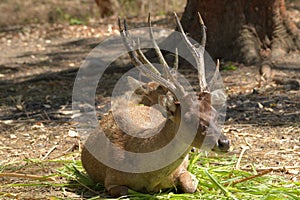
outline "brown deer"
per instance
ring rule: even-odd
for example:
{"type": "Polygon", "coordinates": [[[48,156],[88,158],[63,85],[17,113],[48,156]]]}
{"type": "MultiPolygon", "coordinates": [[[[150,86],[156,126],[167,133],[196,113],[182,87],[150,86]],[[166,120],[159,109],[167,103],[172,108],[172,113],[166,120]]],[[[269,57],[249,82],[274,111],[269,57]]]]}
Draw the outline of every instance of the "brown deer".
{"type": "MultiPolygon", "coordinates": [[[[205,26],[199,13],[199,19],[203,34],[200,44],[201,46],[197,48],[191,44],[183,30],[177,15],[175,14],[176,23],[187,46],[196,61],[198,69],[198,75],[200,91],[196,96],[185,90],[183,85],[178,80],[177,72],[178,58],[176,60],[175,67],[171,70],[164,58],[153,37],[153,31],[151,27],[150,14],[148,20],[150,37],[159,60],[165,72],[162,75],[155,67],[145,56],[136,42],[132,40],[127,29],[126,21],[124,19],[124,30],[119,18],[119,23],[120,31],[124,44],[128,51],[133,64],[139,69],[142,74],[148,77],[152,81],[148,83],[138,83],[141,85],[135,89],[134,93],[135,99],[131,105],[122,108],[122,106],[114,108],[114,113],[111,111],[103,116],[100,122],[103,131],[96,131],[89,136],[83,148],[81,157],[83,166],[92,180],[97,183],[102,183],[111,195],[116,197],[128,194],[128,189],[146,193],[155,193],[170,188],[176,187],[187,193],[194,193],[197,189],[198,182],[194,175],[187,171],[188,161],[188,154],[193,147],[200,148],[205,138],[210,136],[214,145],[211,149],[222,152],[227,152],[230,146],[229,141],[219,130],[212,120],[216,112],[211,105],[211,93],[205,79],[204,64],[204,50],[206,39],[205,26]],[[159,169],[145,172],[132,172],[115,169],[106,165],[97,159],[97,154],[106,151],[104,146],[99,145],[99,139],[102,134],[121,149],[131,152],[142,153],[152,152],[158,150],[167,145],[175,138],[178,140],[182,140],[182,144],[187,143],[187,148],[171,163],[159,169]],[[176,134],[180,132],[190,136],[194,130],[195,133],[192,142],[186,141],[185,137],[176,138],[176,134]],[[135,137],[126,133],[134,132],[136,136],[147,135],[150,133],[156,133],[147,138],[135,137]],[[157,104],[164,108],[166,112],[164,113],[158,108],[152,106],[157,104]],[[145,123],[155,124],[152,127],[140,125],[145,123]],[[195,130],[191,129],[195,126],[195,130]],[[212,129],[208,130],[210,126],[212,129]]],[[[121,165],[126,158],[122,153],[118,152],[106,155],[112,160],[121,165]]],[[[218,73],[218,65],[215,73],[218,73]]]]}

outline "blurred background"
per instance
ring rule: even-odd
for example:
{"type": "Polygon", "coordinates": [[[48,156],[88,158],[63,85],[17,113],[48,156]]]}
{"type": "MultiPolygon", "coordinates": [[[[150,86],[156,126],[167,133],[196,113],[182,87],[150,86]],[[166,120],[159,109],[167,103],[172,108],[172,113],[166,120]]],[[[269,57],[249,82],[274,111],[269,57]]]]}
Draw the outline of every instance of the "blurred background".
{"type": "Polygon", "coordinates": [[[186,0],[163,0],[165,1],[157,0],[150,1],[136,0],[82,0],[66,0],[62,1],[58,0],[30,0],[26,1],[18,0],[2,0],[0,3],[0,27],[2,28],[8,26],[29,24],[30,23],[59,23],[82,24],[90,23],[99,20],[99,18],[108,17],[114,15],[133,17],[137,16],[142,17],[147,16],[148,12],[150,12],[154,15],[164,15],[173,11],[182,12],[186,4],[186,0]],[[98,3],[98,8],[96,3],[98,3]]]}

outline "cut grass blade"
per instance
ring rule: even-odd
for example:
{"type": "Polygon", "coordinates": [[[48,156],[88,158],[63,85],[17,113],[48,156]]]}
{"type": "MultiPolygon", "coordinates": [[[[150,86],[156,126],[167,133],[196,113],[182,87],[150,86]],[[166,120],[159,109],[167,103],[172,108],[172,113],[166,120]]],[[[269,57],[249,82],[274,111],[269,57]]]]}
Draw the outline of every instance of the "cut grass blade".
{"type": "MultiPolygon", "coordinates": [[[[129,195],[118,199],[128,199],[132,200],[151,199],[169,199],[173,200],[190,199],[219,199],[223,200],[232,199],[258,199],[265,200],[280,199],[298,200],[300,195],[300,182],[293,182],[288,180],[281,176],[276,176],[267,174],[260,176],[261,171],[257,170],[253,164],[251,172],[240,169],[235,169],[235,165],[237,160],[236,156],[220,157],[209,157],[204,154],[193,153],[191,155],[189,169],[199,179],[198,191],[193,194],[179,194],[174,190],[162,192],[157,194],[144,194],[129,190],[129,195]]],[[[15,189],[17,187],[36,187],[48,189],[53,188],[63,191],[71,190],[78,194],[87,193],[91,194],[91,199],[102,199],[107,196],[103,185],[95,184],[92,181],[85,173],[80,161],[75,160],[73,156],[67,157],[63,159],[46,160],[32,159],[28,159],[24,162],[9,163],[9,165],[0,165],[1,173],[19,173],[20,168],[25,174],[27,169],[34,175],[31,171],[39,168],[44,169],[50,168],[52,173],[44,175],[37,174],[37,176],[45,177],[54,177],[55,181],[27,179],[22,179],[22,182],[14,183],[8,182],[0,185],[0,197],[11,192],[4,189],[11,187],[15,189]],[[53,173],[53,163],[55,167],[53,173]]],[[[52,197],[59,199],[62,197],[52,197]]]]}
{"type": "Polygon", "coordinates": [[[209,173],[207,169],[204,170],[204,171],[206,175],[210,178],[213,184],[214,185],[218,187],[223,192],[226,197],[230,197],[235,199],[231,193],[232,192],[230,192],[220,183],[219,182],[214,176],[209,173]]]}

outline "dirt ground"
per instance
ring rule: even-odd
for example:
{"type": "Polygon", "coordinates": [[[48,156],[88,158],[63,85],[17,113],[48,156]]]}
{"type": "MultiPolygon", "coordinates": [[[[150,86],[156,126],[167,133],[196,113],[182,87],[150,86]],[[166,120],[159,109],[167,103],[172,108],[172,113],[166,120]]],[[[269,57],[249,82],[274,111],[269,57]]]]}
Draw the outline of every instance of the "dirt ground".
{"type": "MultiPolygon", "coordinates": [[[[27,25],[0,33],[0,46],[2,50],[0,56],[0,167],[11,164],[9,169],[4,168],[2,172],[22,172],[21,166],[25,165],[27,159],[52,159],[63,155],[67,152],[78,152],[78,144],[79,140],[74,134],[75,129],[72,120],[72,89],[78,68],[87,55],[101,40],[110,35],[117,33],[115,18],[111,18],[104,24],[63,26],[59,24],[27,25]]],[[[274,60],[276,68],[274,72],[277,81],[266,83],[260,80],[258,66],[246,67],[236,63],[231,63],[239,68],[235,70],[225,70],[221,72],[228,96],[228,107],[224,131],[231,140],[232,144],[232,150],[229,154],[235,154],[237,157],[247,148],[240,164],[241,168],[248,169],[252,163],[257,169],[276,168],[275,173],[288,179],[299,181],[300,177],[299,167],[300,163],[300,92],[299,88],[300,72],[300,52],[294,52],[279,60],[274,60]]],[[[46,187],[42,189],[35,187],[18,187],[14,188],[0,188],[0,195],[6,193],[16,194],[18,198],[36,198],[48,196],[56,196],[72,198],[81,196],[75,192],[69,191],[56,191],[57,188],[46,187]]],[[[109,94],[113,88],[113,81],[127,70],[121,66],[116,66],[115,70],[109,70],[104,77],[104,85],[97,90],[96,104],[100,110],[108,104],[109,94]]],[[[173,28],[174,23],[172,17],[168,16],[167,18],[154,18],[153,23],[159,26],[173,28]]],[[[54,166],[32,168],[29,173],[39,175],[54,173],[54,166]]],[[[22,183],[23,179],[4,177],[0,177],[0,183],[22,183]]],[[[143,26],[142,22],[135,19],[131,20],[135,22],[134,26],[143,26]]],[[[182,72],[193,76],[192,72],[186,70],[182,72]]],[[[79,154],[75,154],[74,159],[79,159],[79,154]]],[[[222,63],[221,67],[228,65],[228,63],[222,63]]]]}

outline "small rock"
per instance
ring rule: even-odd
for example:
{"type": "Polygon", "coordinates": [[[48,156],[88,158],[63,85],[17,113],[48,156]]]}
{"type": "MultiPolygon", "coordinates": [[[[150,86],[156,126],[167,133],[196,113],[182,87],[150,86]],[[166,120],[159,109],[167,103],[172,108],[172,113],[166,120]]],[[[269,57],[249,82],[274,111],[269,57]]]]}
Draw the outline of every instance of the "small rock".
{"type": "Polygon", "coordinates": [[[69,130],[68,132],[68,136],[74,138],[74,137],[78,137],[79,136],[77,132],[72,130],[69,130]]]}
{"type": "Polygon", "coordinates": [[[14,134],[10,134],[10,138],[12,139],[16,139],[18,137],[14,134]]]}

